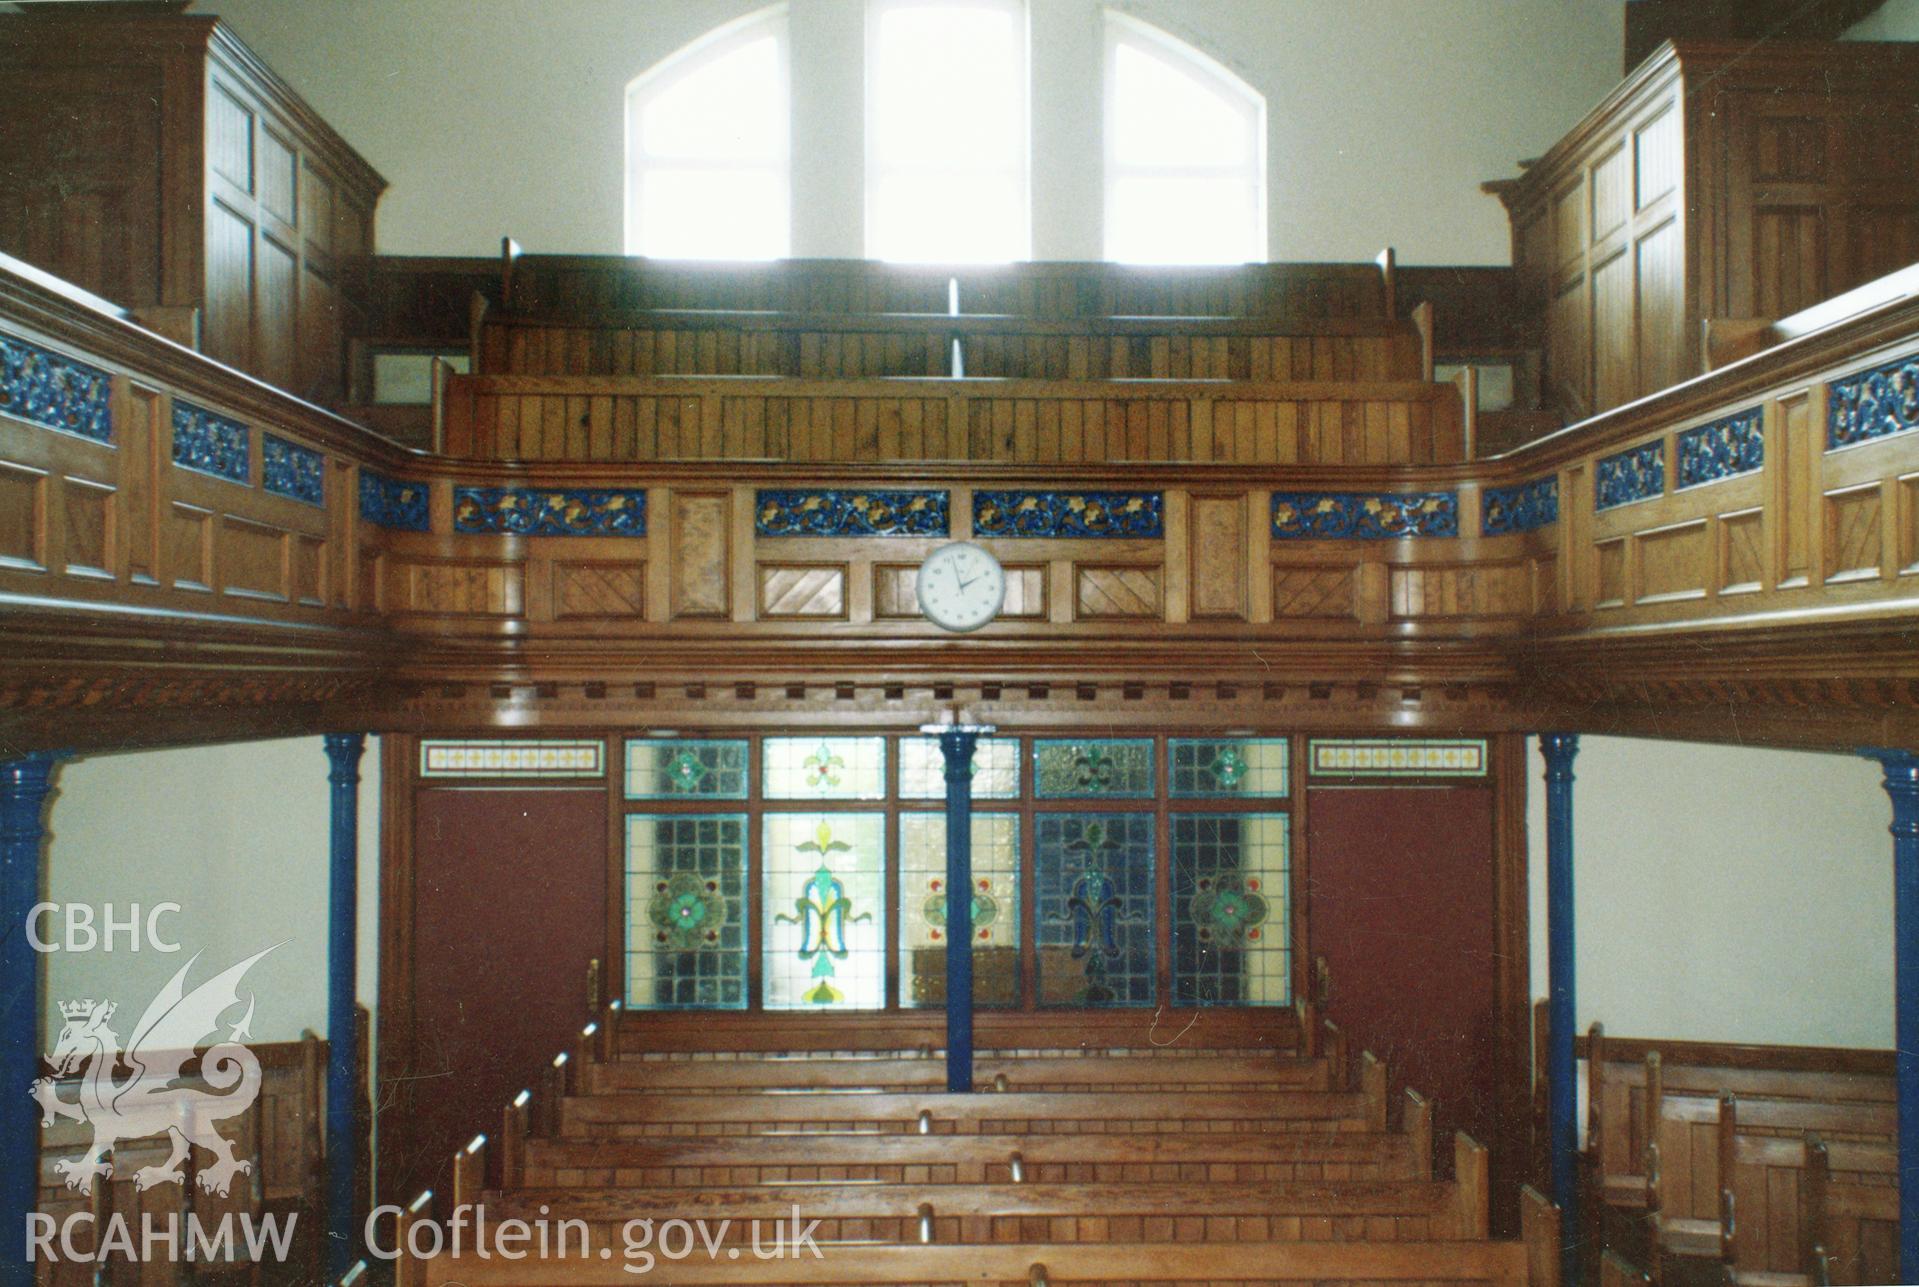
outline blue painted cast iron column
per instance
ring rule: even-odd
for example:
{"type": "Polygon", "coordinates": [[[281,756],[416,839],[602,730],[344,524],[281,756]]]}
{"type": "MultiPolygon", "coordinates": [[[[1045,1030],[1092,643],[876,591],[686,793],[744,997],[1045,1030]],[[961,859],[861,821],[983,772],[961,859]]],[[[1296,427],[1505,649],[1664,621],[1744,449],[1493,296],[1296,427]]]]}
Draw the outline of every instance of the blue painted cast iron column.
{"type": "Polygon", "coordinates": [[[365,734],[327,734],[323,740],[330,765],[328,977],[326,1101],[327,1243],[328,1281],[339,1282],[359,1256],[359,1227],[356,1218],[358,1141],[361,1135],[357,1119],[356,1016],[358,813],[359,764],[364,750],[365,734]]]}
{"type": "Polygon", "coordinates": [[[925,729],[937,735],[944,759],[946,794],[945,824],[947,865],[945,910],[946,952],[947,1081],[949,1092],[970,1092],[973,1088],[973,997],[971,893],[973,883],[971,857],[971,786],[974,756],[980,734],[991,730],[976,726],[942,725],[925,729]]]}
{"type": "Polygon", "coordinates": [[[1869,750],[1863,753],[1882,764],[1885,789],[1892,800],[1893,818],[1890,830],[1894,838],[1895,1013],[1896,1072],[1899,1128],[1900,1281],[1919,1283],[1919,753],[1900,750],[1869,750]]]}
{"type": "Polygon", "coordinates": [[[1561,1210],[1563,1283],[1576,1284],[1578,1276],[1577,1107],[1575,1044],[1575,1011],[1576,989],[1574,913],[1573,761],[1579,751],[1577,734],[1553,733],[1541,735],[1540,746],[1546,764],[1549,1009],[1548,1081],[1552,1198],[1561,1210]]]}
{"type": "Polygon", "coordinates": [[[37,753],[0,763],[0,917],[0,1070],[0,1243],[5,1287],[30,1287],[36,1277],[27,1258],[27,1219],[38,1203],[39,1108],[27,1092],[40,1071],[40,963],[26,936],[29,911],[40,900],[43,870],[44,814],[58,754],[37,753]]]}

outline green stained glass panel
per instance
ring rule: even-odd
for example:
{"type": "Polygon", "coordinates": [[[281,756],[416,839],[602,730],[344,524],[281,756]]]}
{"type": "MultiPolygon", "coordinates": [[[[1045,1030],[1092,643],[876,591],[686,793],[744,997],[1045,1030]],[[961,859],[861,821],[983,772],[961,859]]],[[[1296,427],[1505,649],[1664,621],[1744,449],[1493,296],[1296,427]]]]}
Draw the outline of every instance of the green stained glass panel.
{"type": "Polygon", "coordinates": [[[1168,741],[1169,793],[1179,798],[1285,797],[1288,793],[1290,743],[1286,739],[1226,738],[1187,739],[1174,737],[1168,741]]]}
{"type": "Polygon", "coordinates": [[[885,1000],[885,819],[883,813],[770,813],[763,819],[763,1003],[766,1009],[858,1010],[883,1008],[885,1000]]]}
{"type": "Polygon", "coordinates": [[[1037,906],[1035,937],[1038,961],[1038,994],[1041,1004],[1077,1006],[1151,1006],[1155,995],[1154,878],[1154,814],[1142,813],[1041,813],[1036,816],[1035,878],[1037,906]]]}
{"type": "Polygon", "coordinates": [[[747,798],[748,743],[744,740],[664,739],[633,739],[626,744],[625,794],[627,799],[713,799],[738,800],[747,798]]]}
{"type": "Polygon", "coordinates": [[[1154,794],[1153,742],[1149,739],[1039,739],[1034,744],[1035,794],[1042,798],[1148,798],[1154,794]]]}
{"type": "Polygon", "coordinates": [[[763,795],[770,800],[876,800],[886,798],[885,737],[770,737],[763,740],[763,795]]]}
{"type": "MultiPolygon", "coordinates": [[[[972,798],[976,800],[1017,799],[1020,794],[1020,752],[1017,738],[981,738],[977,744],[973,763],[972,798]]],[[[900,798],[908,800],[941,800],[945,798],[944,758],[936,737],[900,738],[900,798]]]]}
{"type": "Polygon", "coordinates": [[[746,816],[678,814],[674,815],[631,815],[626,819],[627,959],[626,1005],[631,1009],[744,1008],[746,1001],[746,944],[743,913],[746,875],[746,816]]]}
{"type": "MultiPolygon", "coordinates": [[[[1019,1001],[1018,817],[1012,814],[976,813],[972,816],[971,862],[975,883],[971,904],[975,1003],[984,1006],[1012,1006],[1019,1001]]],[[[901,1004],[905,1006],[943,1005],[946,995],[946,819],[942,813],[913,813],[900,815],[901,946],[900,951],[901,1004]]]]}
{"type": "Polygon", "coordinates": [[[1282,813],[1240,814],[1174,814],[1170,820],[1173,932],[1173,982],[1176,1005],[1290,1005],[1290,941],[1288,903],[1290,817],[1282,813]]]}

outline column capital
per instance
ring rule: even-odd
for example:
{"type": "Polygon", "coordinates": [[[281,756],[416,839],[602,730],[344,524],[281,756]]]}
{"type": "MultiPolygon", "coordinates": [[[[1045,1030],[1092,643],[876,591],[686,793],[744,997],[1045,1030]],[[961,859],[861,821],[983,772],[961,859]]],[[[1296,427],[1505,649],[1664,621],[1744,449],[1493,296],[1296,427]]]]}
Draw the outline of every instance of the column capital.
{"type": "Polygon", "coordinates": [[[1579,751],[1579,733],[1552,732],[1539,734],[1540,749],[1547,766],[1546,780],[1550,782],[1561,781],[1569,782],[1573,780],[1572,764],[1579,751]]]}
{"type": "Polygon", "coordinates": [[[324,749],[331,765],[329,781],[336,786],[354,785],[360,781],[358,767],[365,748],[366,733],[328,733],[323,736],[324,749]]]}
{"type": "Polygon", "coordinates": [[[1877,761],[1883,769],[1883,786],[1891,800],[1893,808],[1892,834],[1899,839],[1919,838],[1919,752],[1895,748],[1861,748],[1858,753],[1863,757],[1877,761]]]}

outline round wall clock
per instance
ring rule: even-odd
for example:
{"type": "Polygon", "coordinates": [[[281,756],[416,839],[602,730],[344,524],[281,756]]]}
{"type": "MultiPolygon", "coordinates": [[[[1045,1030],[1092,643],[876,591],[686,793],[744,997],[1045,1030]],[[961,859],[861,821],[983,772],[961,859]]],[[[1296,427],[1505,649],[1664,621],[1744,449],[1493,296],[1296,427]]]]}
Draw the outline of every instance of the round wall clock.
{"type": "Polygon", "coordinates": [[[936,549],[923,562],[917,575],[916,590],[919,605],[926,618],[946,630],[957,632],[973,631],[994,619],[1002,607],[1006,587],[1003,569],[997,559],[984,548],[969,542],[953,542],[936,549]]]}

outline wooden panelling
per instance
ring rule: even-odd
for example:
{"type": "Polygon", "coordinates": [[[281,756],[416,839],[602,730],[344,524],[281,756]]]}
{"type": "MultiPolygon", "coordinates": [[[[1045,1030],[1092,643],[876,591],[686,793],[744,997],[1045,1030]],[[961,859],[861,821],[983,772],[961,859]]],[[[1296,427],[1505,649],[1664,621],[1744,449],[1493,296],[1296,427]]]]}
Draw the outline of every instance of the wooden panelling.
{"type": "Polygon", "coordinates": [[[1767,577],[1766,566],[1765,515],[1760,509],[1722,516],[1718,524],[1720,542],[1717,590],[1721,594],[1753,593],[1764,589],[1767,577]]]}
{"type": "Polygon", "coordinates": [[[1694,521],[1645,532],[1638,537],[1637,562],[1638,582],[1634,598],[1638,602],[1656,602],[1669,599],[1703,597],[1707,590],[1710,549],[1708,542],[1708,524],[1704,521],[1694,521]]]}
{"type": "Polygon", "coordinates": [[[225,519],[220,536],[220,574],[226,594],[277,600],[287,599],[286,532],[267,525],[229,516],[225,519]]]}
{"type": "Polygon", "coordinates": [[[843,566],[763,564],[758,568],[760,615],[770,618],[843,618],[847,610],[847,569],[843,566]]]}
{"type": "Polygon", "coordinates": [[[496,565],[452,562],[399,564],[395,570],[405,579],[405,602],[412,611],[437,614],[498,616],[516,612],[518,604],[518,570],[496,565]]]}
{"type": "Polygon", "coordinates": [[[1600,543],[1597,549],[1597,569],[1595,607],[1622,606],[1626,601],[1626,575],[1627,541],[1621,538],[1600,543]]]}
{"type": "Polygon", "coordinates": [[[112,555],[113,541],[114,489],[106,484],[69,476],[65,479],[62,498],[64,519],[63,544],[65,568],[69,574],[113,577],[112,555]]]}
{"type": "Polygon", "coordinates": [[[287,553],[288,569],[287,581],[290,598],[303,606],[320,607],[326,604],[326,542],[300,533],[288,537],[287,553]]]}
{"type": "Polygon", "coordinates": [[[45,524],[47,475],[44,470],[0,462],[0,566],[36,572],[44,569],[46,554],[45,524]]]}
{"type": "Polygon", "coordinates": [[[1833,582],[1879,577],[1883,552],[1883,520],[1881,487],[1877,484],[1828,493],[1825,499],[1825,580],[1833,582]]]}
{"type": "Polygon", "coordinates": [[[1277,565],[1273,569],[1273,613],[1276,618],[1331,619],[1351,619],[1356,613],[1355,594],[1356,573],[1353,568],[1277,565]]]}
{"type": "Polygon", "coordinates": [[[1075,567],[1076,617],[1082,620],[1116,618],[1160,618],[1163,602],[1163,573],[1159,567],[1080,566],[1075,567]]]}
{"type": "Polygon", "coordinates": [[[213,515],[209,510],[177,500],[172,503],[168,524],[167,567],[173,585],[177,588],[205,591],[212,588],[213,515]]]}
{"type": "Polygon", "coordinates": [[[1248,614],[1246,591],[1246,539],[1248,496],[1230,493],[1221,495],[1195,494],[1190,501],[1189,581],[1190,613],[1194,619],[1222,618],[1243,620],[1248,614]]]}
{"type": "Polygon", "coordinates": [[[731,493],[722,492],[688,492],[676,490],[671,493],[670,540],[672,559],[670,614],[673,618],[724,618],[730,610],[730,573],[731,493]]]}
{"type": "Polygon", "coordinates": [[[1457,567],[1395,566],[1390,570],[1390,615],[1399,619],[1433,618],[1525,616],[1532,612],[1532,579],[1528,566],[1515,563],[1457,567]]]}
{"type": "Polygon", "coordinates": [[[554,567],[554,617],[561,618],[639,619],[645,612],[645,567],[633,564],[557,562],[554,567]]]}

